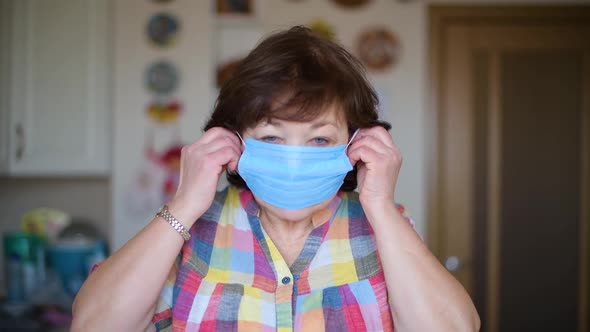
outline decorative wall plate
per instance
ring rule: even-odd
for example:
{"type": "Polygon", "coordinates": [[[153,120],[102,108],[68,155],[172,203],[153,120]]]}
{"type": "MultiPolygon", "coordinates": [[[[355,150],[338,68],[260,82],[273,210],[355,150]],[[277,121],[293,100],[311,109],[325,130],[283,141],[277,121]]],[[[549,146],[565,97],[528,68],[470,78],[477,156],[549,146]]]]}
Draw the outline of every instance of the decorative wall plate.
{"type": "Polygon", "coordinates": [[[145,83],[148,90],[159,95],[166,95],[175,91],[179,83],[179,76],[178,72],[173,64],[166,61],[160,61],[150,65],[146,71],[145,78],[145,83]]]}
{"type": "Polygon", "coordinates": [[[399,40],[392,32],[384,28],[374,28],[364,32],[359,36],[358,43],[358,53],[361,60],[366,67],[373,70],[380,71],[390,68],[398,62],[401,51],[399,40]]]}
{"type": "Polygon", "coordinates": [[[153,15],[149,20],[147,27],[147,34],[151,42],[158,46],[163,47],[168,47],[174,44],[178,34],[180,27],[180,25],[176,17],[166,13],[161,13],[153,15]]]}

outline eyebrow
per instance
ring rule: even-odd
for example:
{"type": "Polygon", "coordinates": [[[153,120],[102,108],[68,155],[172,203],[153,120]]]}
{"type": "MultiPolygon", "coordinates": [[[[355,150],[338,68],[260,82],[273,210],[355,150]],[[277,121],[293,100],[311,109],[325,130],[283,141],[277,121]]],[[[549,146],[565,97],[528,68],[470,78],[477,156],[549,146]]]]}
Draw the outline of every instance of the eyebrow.
{"type": "Polygon", "coordinates": [[[332,126],[338,129],[338,126],[335,124],[331,122],[327,121],[321,121],[312,124],[311,128],[315,129],[326,126],[332,126]]]}
{"type": "Polygon", "coordinates": [[[266,125],[269,125],[278,127],[282,127],[282,123],[274,120],[272,119],[268,119],[270,120],[266,121],[266,125]]]}
{"type": "MultiPolygon", "coordinates": [[[[311,128],[314,129],[320,128],[326,126],[332,126],[338,129],[338,126],[332,122],[326,121],[318,121],[320,122],[316,122],[311,125],[311,128]]],[[[270,125],[278,127],[282,127],[282,123],[271,119],[267,121],[267,125],[270,125]]]]}

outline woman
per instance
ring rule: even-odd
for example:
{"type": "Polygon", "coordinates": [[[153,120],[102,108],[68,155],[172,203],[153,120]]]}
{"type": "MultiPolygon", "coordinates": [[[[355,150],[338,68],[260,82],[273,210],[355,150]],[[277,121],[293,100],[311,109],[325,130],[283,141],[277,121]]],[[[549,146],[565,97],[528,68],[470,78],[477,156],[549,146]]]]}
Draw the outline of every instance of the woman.
{"type": "Polygon", "coordinates": [[[297,27],[268,37],[252,51],[221,90],[216,106],[202,137],[182,150],[180,184],[174,197],[144,229],[94,271],[79,292],[74,305],[73,331],[229,331],[233,330],[296,331],[393,331],[426,331],[475,331],[479,329],[479,318],[468,295],[458,282],[442,267],[424,245],[399,207],[394,204],[394,191],[401,164],[401,155],[387,131],[389,125],[376,119],[377,98],[358,62],[340,46],[315,36],[306,28],[297,27]],[[226,190],[216,193],[218,180],[225,170],[231,185],[226,190]]]}

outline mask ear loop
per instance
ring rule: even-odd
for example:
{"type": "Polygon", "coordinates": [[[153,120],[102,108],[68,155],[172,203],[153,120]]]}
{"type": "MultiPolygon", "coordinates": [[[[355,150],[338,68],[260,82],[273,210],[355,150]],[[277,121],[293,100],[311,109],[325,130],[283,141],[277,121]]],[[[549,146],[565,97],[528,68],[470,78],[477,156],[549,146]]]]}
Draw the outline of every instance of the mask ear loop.
{"type": "Polygon", "coordinates": [[[245,142],[242,137],[239,133],[238,131],[234,131],[237,136],[238,136],[241,141],[243,146],[245,146],[245,142]]]}
{"type": "Polygon", "coordinates": [[[355,131],[347,144],[345,148],[346,151],[347,149],[359,132],[360,130],[360,128],[355,131]]]}
{"type": "MultiPolygon", "coordinates": [[[[234,132],[238,137],[242,143],[243,146],[245,146],[245,142],[242,137],[239,133],[238,131],[234,131],[234,132]]],[[[231,174],[235,174],[237,175],[239,174],[237,170],[235,171],[230,171],[228,168],[227,172],[231,174]]]]}

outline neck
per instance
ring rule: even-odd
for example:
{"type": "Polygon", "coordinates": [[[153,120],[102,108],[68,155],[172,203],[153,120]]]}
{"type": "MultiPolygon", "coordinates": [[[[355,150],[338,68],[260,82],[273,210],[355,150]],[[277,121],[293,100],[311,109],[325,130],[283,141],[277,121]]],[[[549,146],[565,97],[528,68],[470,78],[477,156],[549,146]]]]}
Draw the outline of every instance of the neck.
{"type": "Polygon", "coordinates": [[[313,228],[312,218],[311,215],[300,220],[286,220],[263,208],[260,208],[259,219],[264,229],[270,235],[279,236],[280,238],[291,239],[295,240],[307,237],[313,228]]]}
{"type": "Polygon", "coordinates": [[[300,254],[307,238],[313,229],[313,224],[311,216],[301,220],[285,220],[273,214],[266,210],[260,209],[259,218],[262,226],[277,248],[288,266],[292,265],[300,254]]]}

